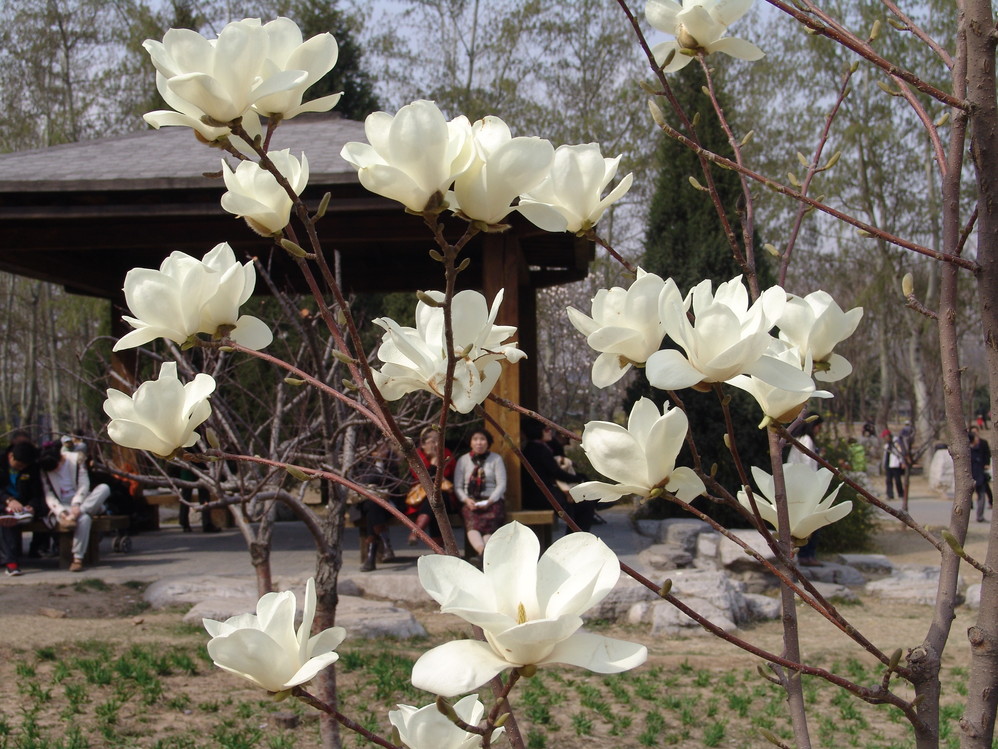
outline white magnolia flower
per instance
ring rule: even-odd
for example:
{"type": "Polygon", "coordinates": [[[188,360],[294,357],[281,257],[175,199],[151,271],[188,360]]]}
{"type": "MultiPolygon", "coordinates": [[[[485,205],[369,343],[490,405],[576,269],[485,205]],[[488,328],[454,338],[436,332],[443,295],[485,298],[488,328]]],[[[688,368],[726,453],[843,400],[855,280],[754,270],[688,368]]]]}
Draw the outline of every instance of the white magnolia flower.
{"type": "Polygon", "coordinates": [[[485,546],[483,572],[456,556],[432,555],[419,558],[418,569],[421,584],[441,606],[441,612],[453,614],[483,629],[486,641],[468,640],[448,642],[423,654],[413,667],[412,685],[439,695],[451,696],[472,691],[505,669],[556,663],[578,666],[599,673],[615,673],[638,667],[648,656],[645,646],[581,631],[582,613],[601,601],[615,585],[620,575],[619,563],[613,552],[599,539],[588,533],[574,533],[557,540],[538,561],[539,543],[534,532],[515,521],[500,528],[485,546]]]}
{"type": "Polygon", "coordinates": [[[179,343],[198,333],[214,335],[221,326],[232,327],[229,337],[244,346],[257,350],[264,348],[272,341],[272,331],[257,317],[239,314],[239,307],[249,299],[255,286],[255,272],[252,261],[239,265],[229,244],[221,243],[199,260],[176,250],[162,262],[159,270],[136,268],[127,273],[124,285],[125,296],[129,309],[136,317],[122,316],[135,329],[121,338],[114,347],[115,351],[142,345],[160,337],[179,343]]]}
{"type": "MultiPolygon", "coordinates": [[[[157,89],[164,100],[172,109],[149,112],[143,115],[145,122],[156,129],[172,126],[188,127],[193,129],[197,137],[207,143],[223,140],[227,140],[241,153],[250,158],[255,158],[256,154],[251,145],[241,138],[232,135],[228,127],[214,127],[203,122],[204,113],[194,105],[173,93],[167,85],[168,79],[162,74],[157,72],[156,79],[157,89]]],[[[247,111],[242,118],[242,125],[251,139],[263,135],[260,119],[255,112],[247,111]]]]}
{"type": "Polygon", "coordinates": [[[668,336],[685,350],[686,358],[677,350],[656,351],[647,361],[646,374],[651,385],[667,391],[696,386],[702,389],[708,388],[707,383],[724,382],[740,374],[754,375],[773,385],[789,390],[805,390],[811,380],[799,368],[765,356],[772,338],[768,333],[785,306],[786,295],[781,287],[766,289],[755,303],[749,306],[748,294],[739,276],[720,285],[712,295],[710,279],[701,282],[688,295],[685,306],[678,305],[674,299],[663,296],[661,314],[668,336]],[[691,305],[695,319],[694,324],[689,321],[687,311],[691,305]]]}
{"type": "Polygon", "coordinates": [[[751,7],[753,0],[682,0],[682,4],[675,0],[648,0],[645,7],[646,17],[654,28],[676,37],[675,41],[660,43],[652,50],[658,64],[663,65],[670,53],[674,53],[673,58],[663,70],[668,73],[680,70],[693,59],[691,53],[701,50],[708,54],[719,52],[741,59],[752,61],[760,59],[765,53],[755,45],[742,39],[725,36],[728,27],[741,18],[751,7]]]}
{"type": "Polygon", "coordinates": [[[602,197],[603,191],[616,174],[621,156],[612,159],[603,157],[597,143],[580,145],[563,145],[556,149],[550,173],[539,185],[523,195],[517,208],[528,220],[545,231],[581,233],[586,232],[599,221],[606,209],[628,191],[633,181],[633,173],[627,174],[606,197],[602,197]]]}
{"type": "Polygon", "coordinates": [[[658,350],[666,331],[660,313],[663,295],[668,297],[667,309],[674,303],[682,305],[683,301],[677,286],[671,278],[664,281],[657,275],[648,273],[639,268],[635,282],[627,289],[617,287],[599,290],[593,299],[590,318],[571,306],[567,308],[569,319],[577,330],[587,336],[587,343],[600,354],[593,364],[592,377],[594,385],[602,388],[617,383],[635,364],[643,366],[648,357],[658,350]]]}
{"type": "Polygon", "coordinates": [[[200,120],[199,112],[219,122],[226,123],[241,117],[257,102],[273,95],[296,90],[310,77],[307,70],[279,70],[273,65],[265,70],[269,46],[269,34],[257,18],[228,23],[214,40],[209,40],[189,29],[169,29],[161,42],[147,39],[143,44],[159,74],[164,77],[163,87],[187,104],[184,114],[200,120]]]}
{"type": "Polygon", "coordinates": [[[299,27],[288,18],[280,17],[262,26],[268,37],[267,55],[262,64],[261,75],[266,79],[273,78],[282,72],[305,73],[305,77],[291,88],[286,88],[256,100],[252,108],[264,116],[278,115],[286,120],[304,112],[326,112],[337,104],[342,94],[338,93],[303,103],[302,99],[307,89],[325,75],[335,66],[338,56],[338,46],[333,36],[328,33],[319,34],[304,42],[299,27]]]}
{"type": "Polygon", "coordinates": [[[208,374],[199,373],[192,382],[185,385],[178,379],[176,362],[163,362],[157,379],[140,384],[132,396],[114,389],[108,389],[103,409],[111,419],[108,429],[109,436],[116,443],[124,447],[148,451],[164,457],[169,456],[179,448],[190,447],[198,441],[198,435],[194,430],[211,415],[211,407],[207,399],[215,389],[215,381],[208,374]]]}
{"type": "Polygon", "coordinates": [[[859,307],[844,312],[827,292],[818,290],[802,298],[791,294],[785,308],[777,323],[780,330],[780,337],[798,349],[802,365],[808,355],[814,362],[814,379],[827,382],[838,381],[849,375],[853,368],[843,356],[833,353],[833,348],[840,342],[851,336],[856,329],[863,315],[863,308],[859,307]]]}
{"type": "Polygon", "coordinates": [[[498,224],[512,209],[511,203],[518,196],[536,186],[549,172],[554,153],[551,142],[535,137],[512,137],[508,126],[498,117],[488,116],[474,123],[472,129],[474,157],[467,169],[456,178],[453,195],[454,203],[451,207],[468,218],[490,224],[498,224]]]}
{"type": "Polygon", "coordinates": [[[754,397],[766,417],[760,425],[764,426],[771,421],[789,423],[795,420],[809,399],[813,397],[826,398],[832,397],[832,393],[822,390],[816,390],[814,383],[810,378],[812,367],[810,356],[805,354],[803,363],[797,349],[781,341],[773,339],[767,356],[777,359],[799,369],[809,378],[810,384],[802,390],[786,390],[773,386],[755,376],[738,375],[727,381],[732,385],[748,392],[754,397]]]}
{"type": "MultiPolygon", "coordinates": [[[[465,731],[454,724],[437,709],[436,702],[421,708],[398,704],[398,710],[389,711],[389,720],[397,730],[402,744],[409,749],[474,749],[482,744],[481,735],[465,731]]],[[[478,726],[485,713],[485,708],[475,695],[468,695],[455,703],[452,707],[459,718],[468,725],[478,726]]],[[[505,729],[501,727],[492,732],[491,741],[495,742],[505,729]]]]}
{"type": "Polygon", "coordinates": [[[294,625],[297,606],[294,592],[268,593],[259,599],[255,614],[241,614],[222,622],[210,619],[202,621],[211,638],[207,646],[208,653],[217,667],[245,678],[271,692],[280,692],[310,681],[320,671],[339,659],[335,649],[345,639],[346,631],[341,627],[332,627],[312,637],[311,631],[316,605],[315,582],[310,577],[306,586],[305,603],[301,625],[296,633],[294,625]]]}
{"type": "Polygon", "coordinates": [[[594,481],[585,482],[570,488],[571,496],[577,501],[595,500],[611,502],[631,493],[647,498],[656,489],[664,489],[687,503],[706,491],[704,484],[691,468],[675,466],[676,459],[684,443],[688,428],[688,421],[684,412],[678,408],[670,409],[665,405],[662,412],[649,398],[642,398],[633,405],[626,428],[612,422],[594,421],[585,424],[581,446],[595,469],[617,483],[594,481]]]}
{"type": "MultiPolygon", "coordinates": [[[[223,179],[228,190],[221,198],[221,208],[239,217],[245,218],[251,229],[264,236],[270,236],[282,231],[289,222],[293,201],[272,173],[253,161],[241,161],[234,172],[223,159],[222,164],[223,179]]],[[[269,157],[297,194],[301,193],[307,185],[309,174],[307,158],[302,154],[301,163],[291,155],[289,150],[269,152],[269,157]]]]}
{"type": "MultiPolygon", "coordinates": [[[[832,506],[842,484],[826,497],[824,497],[832,478],[832,472],[822,467],[816,470],[802,463],[786,463],[783,467],[787,498],[791,537],[804,542],[815,530],[844,518],[852,510],[852,501],[846,501],[832,506]]],[[[761,517],[778,529],[774,481],[772,475],[752,466],[752,473],[759,491],[753,494],[761,517]]],[[[738,494],[738,501],[751,511],[751,505],[746,493],[743,489],[738,494]]]]}
{"type": "Polygon", "coordinates": [[[471,126],[466,117],[460,116],[448,122],[432,101],[419,100],[403,107],[393,116],[383,112],[375,112],[365,119],[365,132],[370,143],[348,142],[341,151],[341,157],[357,168],[361,184],[372,192],[398,201],[414,212],[422,212],[437,193],[444,195],[457,176],[468,168],[474,155],[471,140],[471,126]]]}
{"type": "MultiPolygon", "coordinates": [[[[484,296],[476,291],[464,290],[453,297],[452,310],[454,352],[457,358],[453,382],[451,407],[461,413],[468,413],[488,396],[500,376],[502,359],[514,364],[527,355],[513,342],[505,342],[516,333],[516,327],[494,325],[503,296],[503,289],[498,293],[490,310],[484,296]]],[[[389,318],[377,318],[373,322],[386,330],[377,354],[384,364],[380,372],[373,371],[375,382],[387,400],[396,400],[413,391],[425,390],[443,397],[446,378],[447,360],[443,308],[426,304],[420,300],[416,309],[416,328],[403,327],[389,318]]],[[[425,294],[441,304],[445,298],[444,292],[429,291],[425,294]]]]}

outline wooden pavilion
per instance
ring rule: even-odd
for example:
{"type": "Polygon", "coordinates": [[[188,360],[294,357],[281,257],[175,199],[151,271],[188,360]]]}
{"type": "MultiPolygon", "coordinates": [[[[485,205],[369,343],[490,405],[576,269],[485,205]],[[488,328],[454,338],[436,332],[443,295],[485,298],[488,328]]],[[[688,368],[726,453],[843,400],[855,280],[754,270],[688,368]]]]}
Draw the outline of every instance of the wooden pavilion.
{"type": "MultiPolygon", "coordinates": [[[[62,285],[70,292],[111,299],[115,306],[112,325],[118,335],[124,332],[121,321],[123,277],[132,266],[155,267],[174,249],[200,257],[218,242],[227,241],[239,255],[270,255],[274,278],[284,288],[300,288],[300,274],[284,255],[219,206],[224,186],[219,176],[221,151],[199,145],[187,128],[168,128],[29,151],[0,155],[0,270],[62,285]]],[[[364,140],[363,124],[332,115],[306,115],[280,125],[271,144],[273,149],[290,148],[295,155],[306,152],[311,176],[304,197],[314,207],[325,192],[333,194],[328,211],[318,228],[325,252],[336,253],[345,292],[410,291],[443,287],[441,267],[427,257],[433,242],[420,218],[406,213],[398,203],[369,193],[359,183],[355,170],[338,155],[347,141],[364,140]]],[[[592,244],[570,235],[541,232],[514,213],[510,232],[477,236],[464,252],[472,264],[458,277],[461,287],[480,289],[490,301],[501,287],[506,289],[499,323],[518,326],[520,345],[530,357],[514,367],[507,366],[495,393],[529,406],[536,406],[536,291],[540,288],[583,279],[593,256],[592,244]]],[[[512,437],[519,437],[519,421],[513,414],[487,405],[512,437]]],[[[519,508],[518,471],[510,471],[512,509],[519,508]]],[[[464,231],[460,221],[451,220],[455,232],[464,231]]]]}

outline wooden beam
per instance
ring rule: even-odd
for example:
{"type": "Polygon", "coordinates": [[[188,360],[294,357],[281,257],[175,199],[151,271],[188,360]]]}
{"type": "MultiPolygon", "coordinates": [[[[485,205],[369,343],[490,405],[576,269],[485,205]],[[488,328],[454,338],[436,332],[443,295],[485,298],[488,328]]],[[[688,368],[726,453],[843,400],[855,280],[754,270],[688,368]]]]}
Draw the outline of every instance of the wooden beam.
{"type": "MultiPolygon", "coordinates": [[[[524,313],[520,305],[522,287],[529,287],[527,269],[517,238],[509,232],[486,235],[483,243],[482,264],[483,292],[490,304],[500,290],[504,290],[504,299],[496,320],[498,325],[514,325],[519,329],[524,323],[524,313]]],[[[508,513],[522,509],[520,466],[512,451],[502,439],[502,435],[497,435],[496,452],[502,455],[507,467],[507,485],[506,504],[508,513]]],[[[493,391],[497,396],[519,403],[521,398],[524,361],[514,365],[504,364],[502,375],[493,391]]],[[[514,444],[520,445],[521,440],[519,414],[501,407],[491,401],[485,401],[486,412],[499,423],[514,444]]]]}

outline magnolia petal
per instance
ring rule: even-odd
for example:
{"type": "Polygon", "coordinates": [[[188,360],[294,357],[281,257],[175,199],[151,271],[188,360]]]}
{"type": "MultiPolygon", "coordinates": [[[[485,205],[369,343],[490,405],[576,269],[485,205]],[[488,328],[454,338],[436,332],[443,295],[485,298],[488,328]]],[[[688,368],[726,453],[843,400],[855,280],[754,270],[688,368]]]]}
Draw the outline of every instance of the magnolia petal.
{"type": "Polygon", "coordinates": [[[754,44],[745,40],[733,37],[724,37],[707,45],[706,50],[711,53],[718,52],[723,53],[735,58],[750,61],[755,61],[761,59],[765,54],[761,49],[754,44]]]}
{"type": "Polygon", "coordinates": [[[650,24],[655,28],[669,34],[675,35],[678,30],[677,16],[683,10],[683,6],[673,0],[647,0],[645,7],[645,15],[650,24]]]}
{"type": "Polygon", "coordinates": [[[798,538],[806,538],[820,528],[838,521],[848,515],[852,508],[852,501],[844,501],[823,512],[813,513],[793,528],[793,535],[798,538]]]}
{"type": "Polygon", "coordinates": [[[523,215],[526,219],[542,230],[551,233],[560,233],[568,230],[569,220],[565,213],[557,207],[533,199],[521,199],[516,210],[523,215]]]}
{"type": "Polygon", "coordinates": [[[133,449],[146,450],[162,457],[170,455],[179,445],[164,440],[144,424],[120,418],[116,418],[108,424],[108,435],[116,444],[133,449]]]}
{"type": "Polygon", "coordinates": [[[548,617],[557,617],[567,613],[583,612],[603,600],[616,583],[620,575],[619,561],[613,551],[602,541],[588,534],[572,533],[558,540],[541,556],[537,566],[538,603],[548,617]],[[578,570],[586,570],[588,574],[580,574],[578,570]]]}
{"type": "Polygon", "coordinates": [[[266,633],[257,629],[240,629],[224,637],[211,639],[206,648],[213,661],[219,668],[241,676],[272,692],[282,691],[288,679],[298,670],[297,666],[266,633]]]}
{"type": "Polygon", "coordinates": [[[265,322],[253,316],[243,315],[238,318],[230,336],[233,340],[241,345],[253,350],[260,350],[268,346],[273,340],[273,333],[265,322]]]}
{"type": "Polygon", "coordinates": [[[471,640],[461,640],[446,643],[430,650],[422,655],[413,666],[411,682],[416,688],[446,697],[451,697],[472,691],[490,680],[495,676],[512,665],[495,654],[490,646],[483,642],[471,640]]]}
{"type": "Polygon", "coordinates": [[[813,374],[814,379],[824,382],[834,382],[845,378],[852,372],[853,368],[850,362],[840,355],[834,353],[827,359],[828,370],[815,370],[813,374]]]}
{"type": "Polygon", "coordinates": [[[571,497],[577,502],[587,501],[614,502],[629,494],[647,495],[648,487],[644,487],[627,484],[612,484],[596,481],[590,481],[573,486],[570,490],[571,497]]]}
{"type": "Polygon", "coordinates": [[[420,557],[417,564],[417,570],[420,583],[429,595],[442,606],[454,607],[488,609],[496,607],[495,596],[484,573],[465,561],[451,556],[438,554],[420,557]]]}
{"type": "Polygon", "coordinates": [[[491,538],[484,551],[483,570],[493,589],[498,610],[513,614],[521,604],[529,611],[537,612],[537,567],[540,550],[538,537],[527,527],[515,521],[500,528],[491,538]]]}
{"type": "Polygon", "coordinates": [[[678,467],[673,470],[665,488],[681,500],[685,502],[690,502],[707,491],[703,482],[690,467],[678,467]]]}
{"type": "Polygon", "coordinates": [[[537,664],[545,661],[557,643],[568,638],[582,626],[582,619],[578,615],[568,614],[557,618],[541,619],[532,619],[500,632],[486,630],[488,639],[496,653],[511,663],[518,665],[537,664]]]}
{"type": "Polygon", "coordinates": [[[618,382],[633,366],[629,363],[624,363],[619,354],[613,353],[601,353],[594,361],[591,376],[594,387],[605,388],[618,382]]]}
{"type": "Polygon", "coordinates": [[[726,26],[730,26],[744,16],[752,6],[754,0],[715,0],[710,9],[711,14],[717,21],[726,26]]]}
{"type": "Polygon", "coordinates": [[[623,427],[611,422],[588,422],[583,431],[583,442],[587,456],[595,469],[608,478],[619,481],[629,480],[636,483],[648,482],[647,467],[644,450],[633,434],[623,427]]]}
{"type": "Polygon", "coordinates": [[[814,384],[810,376],[797,367],[769,356],[763,356],[755,362],[744,369],[745,374],[750,374],[777,388],[793,392],[803,392],[813,390],[814,384]]]}
{"type": "Polygon", "coordinates": [[[322,670],[338,660],[339,656],[336,652],[327,652],[310,659],[293,675],[284,683],[283,688],[289,688],[303,684],[311,680],[322,670]]]}
{"type": "Polygon", "coordinates": [[[654,387],[664,390],[678,390],[698,384],[704,379],[704,374],[693,367],[690,363],[680,352],[666,349],[655,353],[647,361],[645,370],[648,381],[654,387]]]}
{"type": "Polygon", "coordinates": [[[616,673],[635,668],[647,660],[647,648],[642,645],[586,632],[577,632],[569,638],[559,643],[543,662],[578,666],[599,673],[616,673]]]}
{"type": "Polygon", "coordinates": [[[674,41],[668,41],[655,45],[652,50],[656,62],[659,66],[663,66],[663,72],[668,73],[674,73],[684,68],[693,60],[692,56],[683,53],[681,45],[674,41]],[[668,65],[664,65],[666,60],[672,53],[672,59],[668,65]]]}
{"type": "Polygon", "coordinates": [[[342,627],[331,627],[309,638],[307,644],[306,657],[313,658],[334,650],[342,643],[346,636],[346,630],[342,627]]]}

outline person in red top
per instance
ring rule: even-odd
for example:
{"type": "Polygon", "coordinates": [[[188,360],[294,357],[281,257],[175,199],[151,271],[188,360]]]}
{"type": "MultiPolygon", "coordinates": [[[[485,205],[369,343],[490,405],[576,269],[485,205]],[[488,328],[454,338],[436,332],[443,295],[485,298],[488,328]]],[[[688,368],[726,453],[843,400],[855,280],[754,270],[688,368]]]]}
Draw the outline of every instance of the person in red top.
{"type": "MultiPolygon", "coordinates": [[[[452,452],[443,445],[439,431],[431,427],[425,427],[421,433],[417,453],[430,475],[431,479],[435,480],[438,467],[443,463],[443,479],[442,490],[445,507],[451,509],[451,494],[455,465],[452,452]]],[[[437,543],[442,543],[442,533],[430,507],[430,502],[419,484],[415,472],[410,470],[413,482],[413,486],[407,497],[407,514],[413,517],[418,527],[425,532],[437,543]]],[[[419,538],[412,532],[407,540],[410,546],[415,545],[419,538]]]]}

